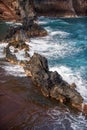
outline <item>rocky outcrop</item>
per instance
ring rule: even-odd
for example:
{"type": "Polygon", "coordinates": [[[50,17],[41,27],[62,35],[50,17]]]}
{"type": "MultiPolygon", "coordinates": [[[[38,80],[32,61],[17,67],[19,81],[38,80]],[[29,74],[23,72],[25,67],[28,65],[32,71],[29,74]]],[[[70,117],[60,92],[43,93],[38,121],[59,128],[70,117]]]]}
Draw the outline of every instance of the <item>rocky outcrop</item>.
{"type": "Polygon", "coordinates": [[[44,57],[40,55],[35,53],[31,58],[29,64],[29,68],[27,68],[31,73],[33,82],[34,82],[36,86],[40,87],[41,90],[44,96],[45,95],[47,97],[55,98],[55,99],[60,101],[61,102],[68,102],[72,104],[80,104],[84,101],[83,100],[80,94],[76,91],[74,86],[77,86],[75,85],[69,85],[66,81],[65,82],[62,78],[56,71],[54,72],[49,71],[47,59],[44,57]]]}
{"type": "Polygon", "coordinates": [[[36,11],[38,15],[48,16],[65,17],[72,17],[79,16],[83,16],[87,15],[87,0],[33,0],[34,2],[35,11],[36,11]]]}

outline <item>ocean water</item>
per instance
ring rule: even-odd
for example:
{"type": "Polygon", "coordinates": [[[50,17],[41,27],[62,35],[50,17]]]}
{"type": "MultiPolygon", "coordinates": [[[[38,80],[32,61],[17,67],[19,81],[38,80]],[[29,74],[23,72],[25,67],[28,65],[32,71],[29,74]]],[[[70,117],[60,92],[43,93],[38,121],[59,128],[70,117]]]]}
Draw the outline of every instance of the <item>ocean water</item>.
{"type": "MultiPolygon", "coordinates": [[[[34,52],[41,54],[47,58],[48,60],[50,70],[54,71],[56,70],[63,78],[65,80],[69,83],[71,83],[75,82],[77,86],[76,90],[77,89],[83,97],[84,98],[84,102],[87,103],[87,17],[77,18],[50,18],[40,17],[38,23],[42,26],[48,31],[48,36],[44,37],[35,38],[31,39],[30,43],[26,43],[30,45],[30,55],[32,56],[34,52]]],[[[28,86],[28,82],[27,80],[23,81],[26,77],[23,68],[17,65],[13,65],[3,60],[6,57],[3,53],[4,47],[9,43],[0,43],[0,67],[0,71],[0,75],[2,80],[0,80],[0,84],[4,87],[4,82],[5,82],[7,86],[11,86],[10,90],[13,85],[13,82],[15,86],[15,83],[14,78],[10,80],[9,76],[14,77],[17,79],[16,85],[14,88],[18,89],[18,85],[22,86],[22,87],[30,89],[26,92],[24,99],[25,103],[27,100],[27,104],[19,113],[15,119],[14,116],[10,122],[10,125],[9,130],[11,129],[36,130],[87,130],[87,117],[86,117],[81,113],[74,113],[67,107],[66,106],[62,107],[43,97],[37,91],[32,88],[28,86]],[[23,82],[21,83],[19,79],[20,79],[22,78],[23,82]],[[8,79],[4,77],[8,76],[8,79]],[[4,72],[2,71],[1,71],[3,68],[4,72]],[[29,101],[30,99],[30,103],[29,105],[29,101]]],[[[1,25],[2,29],[0,30],[2,35],[3,32],[4,34],[2,23],[1,25]]],[[[4,23],[9,26],[9,25],[13,23],[4,23]]],[[[22,95],[20,91],[19,96],[22,95]]],[[[21,56],[18,55],[20,60],[21,56]]]]}

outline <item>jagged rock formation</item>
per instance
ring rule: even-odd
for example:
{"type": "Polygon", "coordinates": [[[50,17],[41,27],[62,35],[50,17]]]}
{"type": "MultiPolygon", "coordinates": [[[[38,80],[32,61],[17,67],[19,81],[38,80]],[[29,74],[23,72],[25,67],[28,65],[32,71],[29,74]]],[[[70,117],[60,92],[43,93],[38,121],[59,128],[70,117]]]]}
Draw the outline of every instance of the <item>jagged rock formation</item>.
{"type": "MultiPolygon", "coordinates": [[[[34,53],[34,54],[31,58],[29,64],[29,69],[27,66],[27,68],[31,73],[33,82],[34,82],[36,86],[39,86],[43,94],[47,97],[51,97],[62,102],[70,102],[72,104],[81,104],[83,100],[81,96],[75,89],[75,87],[72,87],[72,85],[70,85],[65,81],[62,78],[55,70],[55,72],[49,71],[48,63],[46,58],[36,53],[34,53]]],[[[75,85],[73,85],[73,86],[77,86],[75,85]]]]}

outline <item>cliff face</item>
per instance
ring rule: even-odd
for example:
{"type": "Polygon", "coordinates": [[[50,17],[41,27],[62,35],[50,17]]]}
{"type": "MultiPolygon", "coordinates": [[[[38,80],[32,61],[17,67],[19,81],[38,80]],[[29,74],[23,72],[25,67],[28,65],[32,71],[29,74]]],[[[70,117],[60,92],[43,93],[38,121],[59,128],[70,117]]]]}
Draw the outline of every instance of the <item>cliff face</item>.
{"type": "Polygon", "coordinates": [[[73,17],[77,15],[78,16],[83,16],[87,15],[87,0],[33,0],[34,2],[34,6],[36,11],[38,15],[53,16],[68,17],[73,17]]]}
{"type": "Polygon", "coordinates": [[[36,15],[49,16],[68,17],[83,16],[87,16],[87,0],[0,0],[0,20],[4,20],[8,21],[11,20],[15,20],[19,21],[26,16],[29,17],[35,16],[35,12],[38,14],[36,15]]]}

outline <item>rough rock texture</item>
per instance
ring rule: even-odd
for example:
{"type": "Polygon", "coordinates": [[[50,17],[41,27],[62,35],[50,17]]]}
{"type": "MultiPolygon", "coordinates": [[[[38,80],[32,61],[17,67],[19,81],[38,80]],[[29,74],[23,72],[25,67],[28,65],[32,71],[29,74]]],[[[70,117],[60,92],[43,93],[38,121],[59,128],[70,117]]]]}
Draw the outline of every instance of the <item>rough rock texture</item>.
{"type": "Polygon", "coordinates": [[[55,98],[55,99],[60,101],[61,102],[69,102],[71,104],[80,104],[84,101],[83,100],[80,94],[76,91],[74,87],[71,87],[75,85],[69,85],[66,81],[65,82],[62,78],[56,71],[54,72],[49,71],[47,60],[46,58],[40,55],[35,53],[31,58],[29,63],[29,67],[28,65],[27,70],[29,70],[31,73],[33,82],[34,82],[36,86],[38,86],[41,90],[44,96],[45,95],[47,97],[55,98]]]}
{"type": "Polygon", "coordinates": [[[52,16],[67,17],[75,17],[76,15],[80,16],[84,15],[83,16],[87,15],[87,0],[34,0],[35,11],[36,11],[38,15],[52,16]]]}

